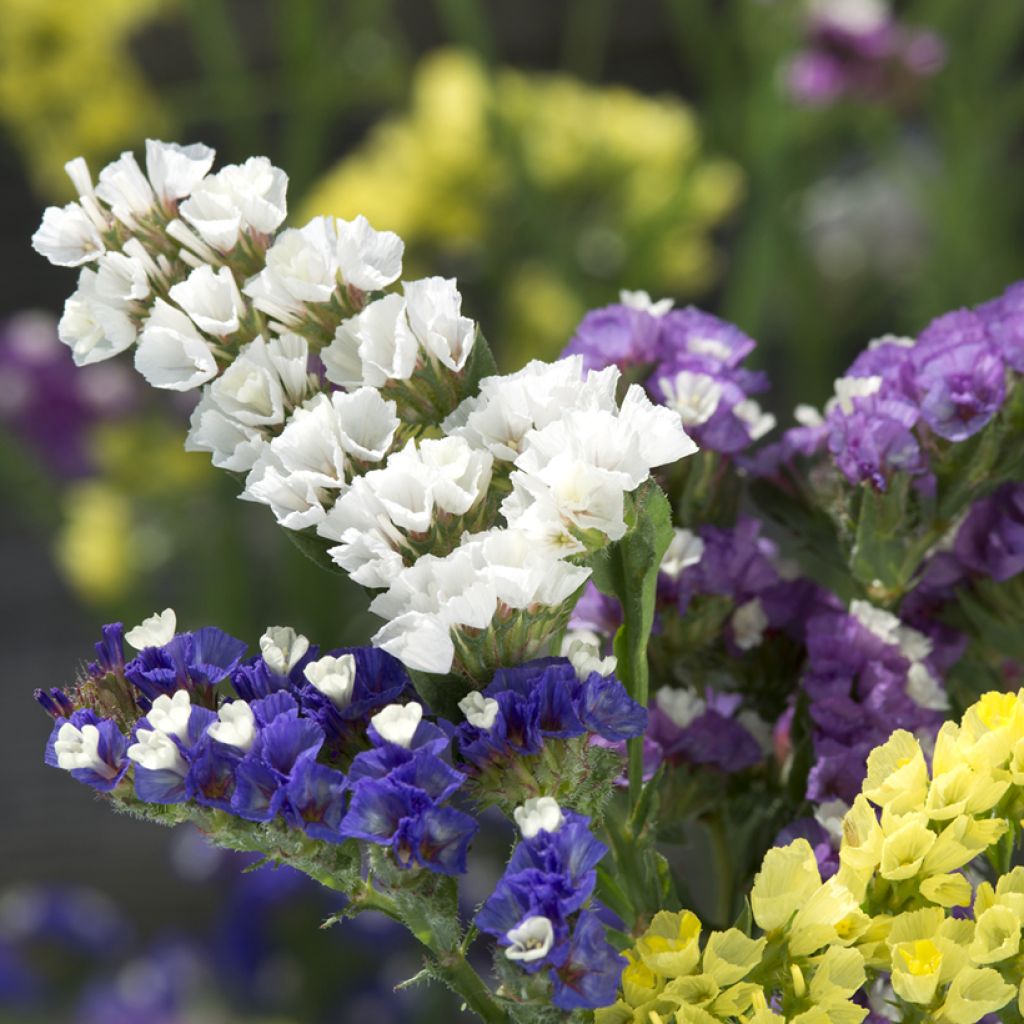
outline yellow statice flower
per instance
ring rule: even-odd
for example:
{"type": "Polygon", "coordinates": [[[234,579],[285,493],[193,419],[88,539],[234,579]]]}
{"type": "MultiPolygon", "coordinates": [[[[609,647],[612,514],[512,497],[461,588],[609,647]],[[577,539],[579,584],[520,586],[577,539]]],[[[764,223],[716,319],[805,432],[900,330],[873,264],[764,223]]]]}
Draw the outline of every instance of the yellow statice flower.
{"type": "Polygon", "coordinates": [[[62,167],[69,151],[102,162],[121,148],[135,144],[143,134],[160,135],[168,120],[158,100],[148,89],[129,51],[129,39],[137,29],[171,5],[171,0],[0,0],[0,116],[11,138],[24,155],[33,176],[43,191],[54,196],[66,195],[69,187],[62,167]]]}
{"type": "Polygon", "coordinates": [[[501,297],[491,313],[499,346],[526,356],[550,357],[564,345],[583,312],[614,297],[611,282],[637,283],[675,297],[694,295],[712,282],[720,265],[709,232],[738,204],[742,180],[734,165],[702,155],[700,133],[691,110],[676,97],[650,97],[616,86],[595,87],[566,76],[486,68],[470,53],[444,49],[428,56],[417,68],[407,113],[382,123],[313,189],[298,215],[300,220],[326,212],[347,218],[362,212],[377,228],[395,230],[406,242],[406,276],[416,276],[430,266],[457,266],[473,314],[494,295],[501,297]]]}

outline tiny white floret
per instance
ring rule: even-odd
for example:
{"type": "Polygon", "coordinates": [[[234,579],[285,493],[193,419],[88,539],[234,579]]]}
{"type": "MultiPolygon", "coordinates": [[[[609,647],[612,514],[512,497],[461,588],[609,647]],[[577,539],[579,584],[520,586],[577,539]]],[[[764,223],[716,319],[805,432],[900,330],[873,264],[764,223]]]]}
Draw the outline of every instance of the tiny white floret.
{"type": "Polygon", "coordinates": [[[274,673],[281,676],[287,675],[308,651],[309,645],[308,639],[289,626],[270,626],[262,636],[259,642],[263,659],[274,673]]]}
{"type": "Polygon", "coordinates": [[[665,552],[660,565],[660,572],[672,579],[676,580],[684,570],[699,563],[704,553],[704,541],[692,531],[682,528],[675,528],[673,538],[665,552]]]}
{"type": "Polygon", "coordinates": [[[256,735],[256,726],[254,712],[245,700],[236,700],[222,706],[218,711],[218,722],[212,724],[208,730],[208,735],[216,741],[246,752],[252,748],[256,735]]]}
{"type": "Polygon", "coordinates": [[[167,608],[160,612],[156,612],[134,628],[126,632],[125,639],[128,644],[137,650],[141,650],[147,647],[160,647],[169,642],[175,634],[176,626],[176,614],[172,608],[167,608]]]}
{"type": "Polygon", "coordinates": [[[655,698],[658,709],[678,728],[685,728],[694,720],[706,712],[706,701],[689,690],[663,686],[657,691],[655,698]]]}
{"type": "Polygon", "coordinates": [[[512,944],[505,950],[506,958],[515,961],[528,962],[540,959],[547,955],[554,943],[554,932],[552,922],[545,916],[533,916],[528,918],[519,926],[507,932],[506,936],[512,944]]]}
{"type": "Polygon", "coordinates": [[[304,675],[314,688],[326,696],[341,711],[351,703],[356,673],[355,657],[350,653],[337,656],[325,656],[305,666],[304,675]]]}
{"type": "Polygon", "coordinates": [[[67,721],[60,729],[53,747],[60,768],[69,771],[85,769],[90,770],[107,779],[113,778],[117,773],[117,769],[107,763],[100,757],[98,749],[100,737],[99,730],[95,725],[87,724],[80,729],[67,721]]]}
{"type": "Polygon", "coordinates": [[[764,632],[769,623],[762,604],[759,598],[754,598],[735,609],[731,620],[735,644],[742,650],[746,651],[758,646],[762,641],[764,632]]]}
{"type": "Polygon", "coordinates": [[[164,733],[147,730],[139,730],[136,734],[136,742],[128,747],[127,754],[128,758],[145,769],[156,771],[170,771],[183,777],[187,774],[188,767],[172,738],[164,733]]]}
{"type": "Polygon", "coordinates": [[[478,691],[472,691],[457,704],[464,715],[468,723],[476,728],[486,731],[492,729],[500,708],[498,701],[493,698],[485,697],[478,691]]]}
{"type": "Polygon", "coordinates": [[[559,805],[553,797],[543,796],[526,800],[524,804],[514,810],[513,817],[519,827],[524,839],[532,839],[541,831],[556,832],[564,822],[565,818],[559,805]]]}
{"type": "Polygon", "coordinates": [[[146,717],[151,727],[158,732],[184,740],[188,737],[188,728],[192,710],[189,693],[185,690],[178,690],[172,695],[162,694],[155,699],[146,717]]]}
{"type": "Polygon", "coordinates": [[[386,707],[371,718],[371,724],[383,740],[408,749],[411,743],[422,718],[423,707],[415,701],[405,705],[393,704],[386,707]]]}
{"type": "Polygon", "coordinates": [[[565,654],[572,665],[580,681],[586,681],[593,672],[605,677],[612,675],[617,667],[617,658],[612,655],[601,657],[600,647],[583,639],[575,638],[569,644],[565,654]]]}

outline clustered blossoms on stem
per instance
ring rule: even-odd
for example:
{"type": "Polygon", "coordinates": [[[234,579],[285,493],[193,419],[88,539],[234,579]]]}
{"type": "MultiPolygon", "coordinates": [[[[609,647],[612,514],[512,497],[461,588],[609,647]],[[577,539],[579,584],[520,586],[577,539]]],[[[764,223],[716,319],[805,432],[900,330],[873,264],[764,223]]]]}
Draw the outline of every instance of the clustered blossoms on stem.
{"type": "Polygon", "coordinates": [[[595,1015],[599,1024],[658,1021],[742,1022],[746,1024],[839,1022],[928,1020],[943,1024],[973,1024],[1000,1010],[1012,1014],[1024,1003],[1024,980],[1019,957],[1024,919],[1024,868],[1009,866],[1007,837],[1017,840],[1024,801],[1020,760],[1024,744],[1024,693],[987,693],[961,720],[944,724],[929,765],[915,737],[900,729],[870,754],[863,788],[843,821],[838,873],[823,883],[810,845],[804,839],[768,851],[750,895],[751,916],[763,934],[756,938],[739,928],[713,933],[700,945],[700,921],[691,913],[660,913],[627,955],[619,1002],[595,1015]],[[987,867],[993,881],[981,879],[987,867]]]}
{"type": "Polygon", "coordinates": [[[677,416],[652,405],[640,387],[629,388],[619,404],[615,370],[584,375],[581,358],[530,365],[515,375],[484,377],[488,356],[475,322],[463,315],[455,281],[435,277],[401,284],[401,292],[385,292],[401,276],[403,244],[393,233],[375,231],[365,219],[316,218],[304,227],[276,232],[286,215],[286,176],[261,157],[211,173],[213,150],[149,141],[146,176],[129,153],[102,171],[95,190],[81,161],[67,165],[80,193],[80,202],[47,211],[33,244],[54,263],[87,267],[62,319],[61,335],[81,364],[107,358],[137,342],[135,365],[154,387],[202,391],[185,447],[210,452],[215,466],[247,474],[243,498],[268,505],[282,527],[310,534],[358,583],[384,591],[371,607],[388,621],[373,640],[417,670],[442,674],[454,670],[481,683],[494,668],[540,653],[561,626],[589,570],[573,560],[623,537],[631,495],[660,467],[697,451],[677,416]]]}

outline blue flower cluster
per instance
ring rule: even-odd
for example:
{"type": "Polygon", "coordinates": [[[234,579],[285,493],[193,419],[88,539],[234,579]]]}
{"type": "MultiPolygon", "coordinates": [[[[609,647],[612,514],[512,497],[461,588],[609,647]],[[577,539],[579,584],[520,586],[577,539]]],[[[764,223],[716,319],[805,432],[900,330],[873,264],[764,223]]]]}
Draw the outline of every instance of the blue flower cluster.
{"type": "Polygon", "coordinates": [[[133,660],[124,661],[124,628],[116,624],[106,627],[86,679],[70,694],[57,690],[37,693],[37,699],[56,720],[46,750],[46,763],[69,771],[76,779],[106,793],[119,788],[130,771],[136,800],[150,804],[175,804],[189,801],[255,822],[278,820],[314,838],[337,843],[353,838],[390,846],[400,867],[420,866],[446,875],[465,872],[467,846],[478,828],[473,818],[445,804],[466,778],[441,758],[450,748],[450,730],[422,720],[421,705],[396,703],[410,685],[402,664],[385,652],[371,648],[339,649],[318,660],[318,650],[293,633],[284,649],[270,642],[262,654],[244,661],[245,644],[212,627],[175,635],[163,645],[144,647],[133,660]],[[106,716],[84,702],[110,697],[111,714],[106,716]],[[222,700],[213,687],[230,681],[236,698],[222,700]],[[335,673],[327,681],[318,664],[335,673]]]}
{"type": "Polygon", "coordinates": [[[591,834],[588,817],[561,810],[551,798],[541,798],[516,811],[523,836],[495,890],[478,913],[476,922],[480,930],[494,937],[508,959],[530,974],[546,972],[552,986],[551,1003],[562,1010],[600,1007],[614,1001],[619,979],[627,961],[607,942],[603,917],[609,913],[591,898],[596,884],[596,867],[608,848],[591,834]]]}
{"type": "Polygon", "coordinates": [[[505,763],[517,757],[541,754],[547,739],[567,739],[590,735],[610,741],[624,740],[643,734],[647,724],[647,711],[630,698],[615,676],[591,670],[581,680],[572,663],[566,658],[542,658],[511,668],[500,669],[482,695],[478,710],[467,712],[468,721],[459,725],[455,733],[459,754],[479,771],[505,763]]]}

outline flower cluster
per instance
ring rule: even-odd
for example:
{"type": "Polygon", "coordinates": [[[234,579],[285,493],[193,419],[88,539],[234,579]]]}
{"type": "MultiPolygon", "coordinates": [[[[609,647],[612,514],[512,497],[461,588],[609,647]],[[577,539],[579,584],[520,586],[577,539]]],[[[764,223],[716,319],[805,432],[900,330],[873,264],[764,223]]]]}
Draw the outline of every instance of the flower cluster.
{"type": "Polygon", "coordinates": [[[886,0],[816,0],[811,5],[805,48],[792,58],[786,71],[787,85],[792,96],[801,103],[818,106],[828,105],[846,97],[877,99],[892,94],[905,78],[926,78],[937,73],[945,63],[945,46],[940,36],[933,32],[904,25],[894,17],[886,0]]]}
{"type": "Polygon", "coordinates": [[[550,1003],[563,1010],[600,1007],[612,1001],[625,961],[606,940],[601,915],[607,913],[591,898],[597,881],[596,868],[608,848],[591,834],[589,817],[562,810],[555,799],[545,796],[528,800],[514,812],[522,836],[494,893],[485,902],[476,917],[476,926],[496,939],[506,958],[531,976],[544,971],[551,984],[550,1003]]]}
{"type": "Polygon", "coordinates": [[[746,369],[741,364],[757,344],[737,327],[691,306],[674,311],[671,300],[652,301],[645,292],[623,292],[620,303],[587,313],[564,352],[582,354],[588,367],[601,368],[612,365],[639,370],[647,379],[647,389],[652,398],[677,413],[684,426],[701,448],[730,455],[741,451],[768,433],[775,425],[774,417],[764,412],[751,396],[768,389],[765,375],[746,369]]]}
{"type": "Polygon", "coordinates": [[[700,924],[692,914],[659,914],[629,953],[619,1001],[596,1016],[604,1024],[677,1016],[678,1020],[768,1022],[863,1021],[870,1013],[864,994],[870,985],[882,986],[889,996],[873,1002],[878,1020],[924,1019],[951,1024],[972,1024],[1021,998],[1022,868],[1009,869],[1003,836],[1017,837],[1022,803],[1019,763],[1024,742],[1024,693],[990,693],[967,711],[959,725],[948,721],[939,732],[930,769],[917,739],[901,729],[869,754],[863,787],[843,821],[838,873],[823,883],[811,846],[803,839],[768,851],[749,897],[753,920],[764,933],[757,939],[736,928],[711,934],[703,948],[699,945],[700,924]],[[978,858],[985,853],[999,875],[994,883],[978,879],[978,858]]]}

